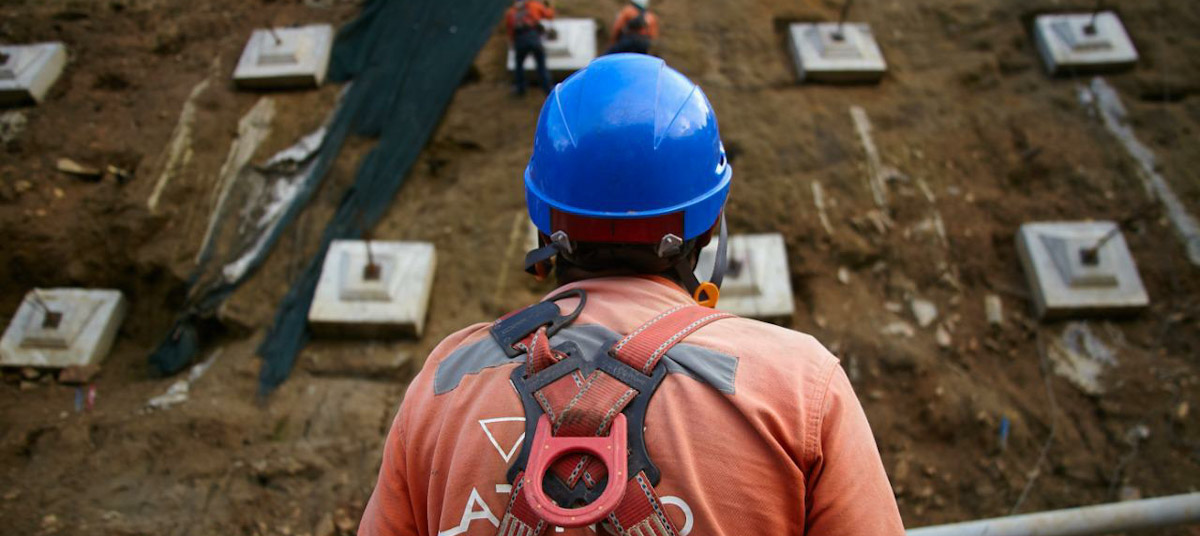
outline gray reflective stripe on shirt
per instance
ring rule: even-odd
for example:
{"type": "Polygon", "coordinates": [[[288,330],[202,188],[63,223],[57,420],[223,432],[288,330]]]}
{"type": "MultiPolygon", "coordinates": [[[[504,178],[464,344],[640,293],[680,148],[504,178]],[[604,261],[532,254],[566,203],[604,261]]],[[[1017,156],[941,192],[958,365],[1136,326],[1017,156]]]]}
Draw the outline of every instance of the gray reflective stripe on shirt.
{"type": "Polygon", "coordinates": [[[439,364],[435,373],[434,383],[435,395],[443,394],[451,391],[457,387],[465,376],[469,374],[476,374],[485,369],[502,365],[519,363],[516,359],[508,358],[495,340],[490,336],[468,346],[458,348],[439,364]]]}
{"type": "Polygon", "coordinates": [[[671,349],[664,358],[668,373],[682,374],[707,384],[728,395],[734,395],[738,358],[713,350],[698,346],[681,343],[671,349]]]}
{"type": "MultiPolygon", "coordinates": [[[[734,395],[738,358],[707,348],[681,343],[672,348],[664,358],[668,373],[681,374],[711,386],[723,393],[734,395]]],[[[457,349],[439,364],[435,374],[434,383],[435,395],[445,394],[455,389],[466,375],[477,374],[487,368],[521,363],[523,358],[508,358],[493,338],[488,337],[473,344],[457,349]]],[[[570,340],[579,346],[584,356],[596,356],[606,343],[621,339],[620,335],[600,325],[589,324],[567,327],[550,339],[553,346],[570,340]]]]}

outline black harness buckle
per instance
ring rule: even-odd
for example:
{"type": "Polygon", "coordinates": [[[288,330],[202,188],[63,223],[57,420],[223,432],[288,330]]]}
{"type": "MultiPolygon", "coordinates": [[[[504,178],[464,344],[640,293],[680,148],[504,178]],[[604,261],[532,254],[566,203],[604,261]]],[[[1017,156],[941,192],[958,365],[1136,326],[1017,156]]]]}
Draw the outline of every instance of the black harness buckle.
{"type": "Polygon", "coordinates": [[[583,289],[574,289],[560,293],[534,305],[530,306],[508,318],[497,322],[490,329],[491,334],[510,359],[522,355],[523,351],[515,348],[514,345],[541,327],[548,325],[547,336],[552,336],[577,319],[582,312],[587,300],[586,293],[583,289]],[[576,296],[580,301],[575,310],[566,315],[560,315],[560,310],[555,302],[576,296]]]}
{"type": "MultiPolygon", "coordinates": [[[[633,389],[638,393],[622,411],[626,416],[629,460],[627,479],[643,471],[653,485],[657,485],[662,474],[649,457],[644,438],[645,418],[649,401],[666,376],[666,366],[660,362],[649,377],[611,356],[610,350],[615,341],[610,341],[596,356],[584,356],[578,345],[569,341],[554,348],[568,357],[530,377],[526,373],[526,365],[517,366],[509,378],[522,401],[525,417],[525,434],[519,455],[507,473],[508,482],[514,482],[518,474],[525,470],[537,424],[544,412],[533,394],[554,382],[578,370],[586,377],[598,369],[633,389]]],[[[606,488],[607,478],[589,489],[585,484],[570,488],[556,476],[549,473],[544,491],[560,505],[589,504],[599,497],[606,488]]]]}

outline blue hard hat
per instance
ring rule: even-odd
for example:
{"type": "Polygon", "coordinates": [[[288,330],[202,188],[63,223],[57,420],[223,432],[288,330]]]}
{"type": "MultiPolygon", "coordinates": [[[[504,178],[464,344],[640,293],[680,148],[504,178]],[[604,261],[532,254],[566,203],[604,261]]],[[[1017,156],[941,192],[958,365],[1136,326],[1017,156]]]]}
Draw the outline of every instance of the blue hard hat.
{"type": "Polygon", "coordinates": [[[732,174],[720,137],[714,110],[700,87],[656,57],[638,54],[617,54],[601,57],[557,86],[547,99],[540,114],[532,156],[525,172],[527,209],[536,227],[548,236],[563,231],[574,242],[657,244],[667,233],[688,241],[711,230],[721,213],[729,191],[732,174]]]}

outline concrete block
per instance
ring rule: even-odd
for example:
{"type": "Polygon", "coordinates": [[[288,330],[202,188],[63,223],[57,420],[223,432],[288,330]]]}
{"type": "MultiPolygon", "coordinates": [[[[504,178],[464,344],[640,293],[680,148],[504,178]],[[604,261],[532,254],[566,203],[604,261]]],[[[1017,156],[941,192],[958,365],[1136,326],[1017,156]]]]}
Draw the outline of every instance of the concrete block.
{"type": "Polygon", "coordinates": [[[127,310],[127,303],[120,291],[114,290],[99,290],[68,288],[36,289],[27,294],[0,340],[0,366],[51,368],[82,367],[99,364],[108,355],[127,310]]]}
{"type": "Polygon", "coordinates": [[[1149,299],[1125,240],[1119,232],[1101,246],[1092,259],[1085,253],[1118,228],[1114,222],[1053,222],[1024,224],[1017,234],[1018,253],[1034,298],[1036,314],[1041,318],[1055,318],[1140,311],[1149,305],[1149,299]]]}
{"type": "MultiPolygon", "coordinates": [[[[548,31],[543,41],[546,52],[548,70],[557,73],[569,73],[586,67],[597,55],[597,30],[596,21],[592,19],[574,19],[567,18],[543,21],[548,31]]],[[[515,52],[510,45],[507,58],[507,67],[510,72],[516,69],[515,52]]],[[[526,59],[524,67],[526,71],[533,71],[536,67],[535,59],[531,57],[526,59]]]]}
{"type": "MultiPolygon", "coordinates": [[[[768,320],[789,319],[794,313],[794,304],[784,238],[779,234],[758,234],[754,235],[735,235],[729,237],[728,251],[730,265],[723,282],[717,309],[730,312],[744,317],[768,320]]],[[[716,254],[717,245],[715,241],[701,251],[696,273],[701,282],[709,279],[716,254]]]]}
{"type": "MultiPolygon", "coordinates": [[[[522,253],[522,258],[524,258],[524,254],[537,249],[540,247],[540,241],[539,236],[540,232],[530,219],[527,223],[526,239],[525,244],[525,249],[522,253]]],[[[522,259],[522,265],[524,261],[522,259]]]]}
{"type": "Polygon", "coordinates": [[[67,58],[65,46],[58,42],[52,42],[17,46],[0,46],[0,105],[8,106],[42,102],[50,88],[60,76],[66,64],[67,58]]]}
{"type": "Polygon", "coordinates": [[[374,263],[374,270],[369,270],[367,242],[354,240],[336,240],[331,245],[325,259],[308,317],[311,329],[319,335],[342,337],[393,337],[422,335],[436,266],[436,254],[433,245],[427,243],[370,241],[370,256],[374,263]]]}
{"type": "Polygon", "coordinates": [[[1046,70],[1052,75],[1118,69],[1134,65],[1138,59],[1138,54],[1122,23],[1114,12],[1104,11],[1095,16],[1095,26],[1091,27],[1093,17],[1091,13],[1041,15],[1035,19],[1034,36],[1046,70]]]}
{"type": "Polygon", "coordinates": [[[323,83],[328,68],[333,42],[333,29],[328,23],[296,27],[275,28],[273,32],[266,29],[254,30],[233,73],[236,86],[247,88],[274,89],[317,87],[323,83]]]}
{"type": "Polygon", "coordinates": [[[801,81],[854,83],[863,82],[878,82],[887,70],[886,63],[869,25],[864,23],[845,23],[839,35],[837,23],[796,23],[789,26],[789,49],[797,68],[801,81]]]}
{"type": "Polygon", "coordinates": [[[354,378],[376,380],[385,380],[398,377],[412,360],[412,352],[396,349],[394,344],[376,344],[364,349],[360,341],[340,341],[326,344],[318,349],[311,345],[305,350],[302,365],[307,372],[316,376],[354,378]]]}

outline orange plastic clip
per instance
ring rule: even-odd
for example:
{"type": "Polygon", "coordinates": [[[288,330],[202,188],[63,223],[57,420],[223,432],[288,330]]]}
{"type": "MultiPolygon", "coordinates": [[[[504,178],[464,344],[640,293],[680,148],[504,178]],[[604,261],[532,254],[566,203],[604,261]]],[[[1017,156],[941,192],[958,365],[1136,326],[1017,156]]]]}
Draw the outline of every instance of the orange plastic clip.
{"type": "Polygon", "coordinates": [[[697,304],[706,307],[715,308],[719,300],[720,290],[714,283],[706,281],[700,284],[694,292],[693,297],[697,304]]]}

